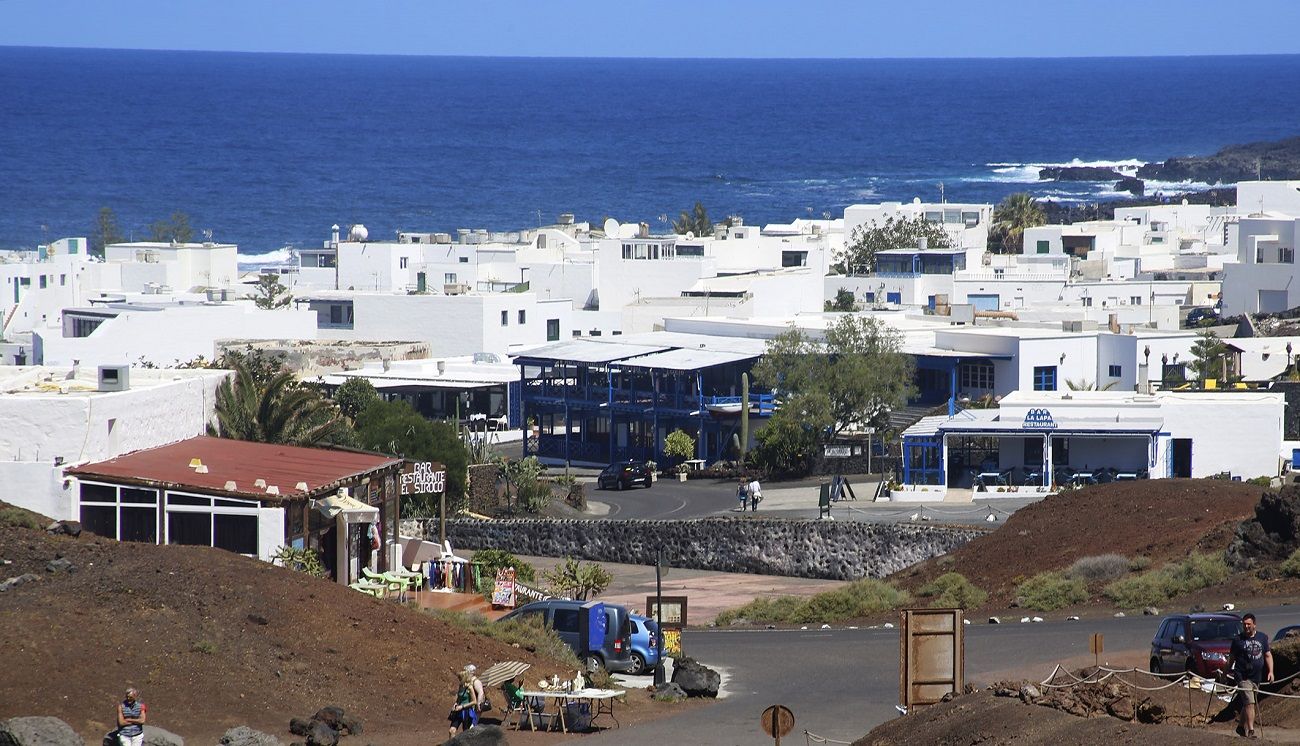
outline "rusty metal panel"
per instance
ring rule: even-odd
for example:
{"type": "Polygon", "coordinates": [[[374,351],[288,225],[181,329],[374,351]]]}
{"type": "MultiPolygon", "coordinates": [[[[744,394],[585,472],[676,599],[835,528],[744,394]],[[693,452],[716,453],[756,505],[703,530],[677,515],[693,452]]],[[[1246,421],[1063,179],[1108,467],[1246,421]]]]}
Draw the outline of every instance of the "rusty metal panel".
{"type": "Polygon", "coordinates": [[[961,609],[907,609],[900,612],[900,702],[910,710],[914,706],[934,704],[947,694],[960,692],[964,685],[964,632],[961,609]]]}

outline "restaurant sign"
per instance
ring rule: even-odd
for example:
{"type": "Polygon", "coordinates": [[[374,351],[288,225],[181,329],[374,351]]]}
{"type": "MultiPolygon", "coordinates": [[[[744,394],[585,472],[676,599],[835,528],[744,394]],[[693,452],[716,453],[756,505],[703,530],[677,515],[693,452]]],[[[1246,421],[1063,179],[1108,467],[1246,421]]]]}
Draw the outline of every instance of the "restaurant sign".
{"type": "Polygon", "coordinates": [[[442,464],[435,462],[407,462],[399,478],[400,494],[405,495],[440,493],[445,491],[446,472],[442,464]]]}
{"type": "Polygon", "coordinates": [[[1022,427],[1026,430],[1055,430],[1057,426],[1049,410],[1042,408],[1028,409],[1023,422],[1022,427]]]}

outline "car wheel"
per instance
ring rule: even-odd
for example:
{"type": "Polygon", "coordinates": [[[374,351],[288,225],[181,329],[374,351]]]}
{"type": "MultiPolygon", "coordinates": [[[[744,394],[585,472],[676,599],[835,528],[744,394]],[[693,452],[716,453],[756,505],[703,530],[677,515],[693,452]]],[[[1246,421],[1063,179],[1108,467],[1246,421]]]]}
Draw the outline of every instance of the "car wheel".
{"type": "Polygon", "coordinates": [[[644,482],[644,485],[647,489],[652,487],[652,479],[649,477],[647,477],[644,482]]]}
{"type": "Polygon", "coordinates": [[[615,482],[615,488],[617,491],[621,491],[625,489],[625,485],[624,481],[620,479],[615,482]]]}
{"type": "Polygon", "coordinates": [[[630,672],[635,675],[640,675],[646,673],[648,669],[645,659],[640,653],[634,651],[630,654],[635,668],[630,672]]]}
{"type": "Polygon", "coordinates": [[[1149,669],[1151,673],[1155,673],[1158,674],[1162,673],[1160,663],[1158,658],[1153,657],[1150,661],[1149,669]]]}
{"type": "Polygon", "coordinates": [[[603,667],[601,659],[598,656],[590,655],[585,657],[583,663],[587,673],[593,675],[601,671],[603,667]]]}

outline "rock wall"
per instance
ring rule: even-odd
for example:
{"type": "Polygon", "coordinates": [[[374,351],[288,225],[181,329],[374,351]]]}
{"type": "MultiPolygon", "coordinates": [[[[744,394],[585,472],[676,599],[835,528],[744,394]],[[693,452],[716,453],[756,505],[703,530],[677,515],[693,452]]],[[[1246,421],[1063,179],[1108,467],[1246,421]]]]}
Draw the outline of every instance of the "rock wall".
{"type": "Polygon", "coordinates": [[[500,508],[500,501],[497,486],[500,468],[494,464],[476,464],[467,466],[468,479],[467,502],[468,510],[482,515],[495,516],[500,508]]]}
{"type": "Polygon", "coordinates": [[[845,580],[884,576],[918,562],[949,551],[988,531],[977,527],[918,526],[858,522],[759,520],[726,517],[683,521],[617,521],[523,519],[494,521],[464,519],[448,521],[447,531],[453,547],[468,549],[500,548],[521,556],[568,557],[601,562],[652,564],[655,549],[666,547],[672,566],[693,569],[845,580]]]}

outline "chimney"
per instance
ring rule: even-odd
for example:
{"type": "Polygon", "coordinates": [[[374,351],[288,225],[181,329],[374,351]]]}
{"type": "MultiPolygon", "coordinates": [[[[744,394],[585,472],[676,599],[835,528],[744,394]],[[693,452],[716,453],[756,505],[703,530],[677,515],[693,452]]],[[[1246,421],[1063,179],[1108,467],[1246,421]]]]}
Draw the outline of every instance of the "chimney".
{"type": "Polygon", "coordinates": [[[339,243],[340,227],[337,223],[331,226],[331,247],[337,249],[339,243]]]}
{"type": "Polygon", "coordinates": [[[642,222],[639,225],[638,237],[643,238],[647,238],[650,236],[649,227],[648,223],[642,222]]]}
{"type": "Polygon", "coordinates": [[[918,249],[921,251],[926,251],[928,248],[928,238],[924,236],[918,238],[918,249]]]}

